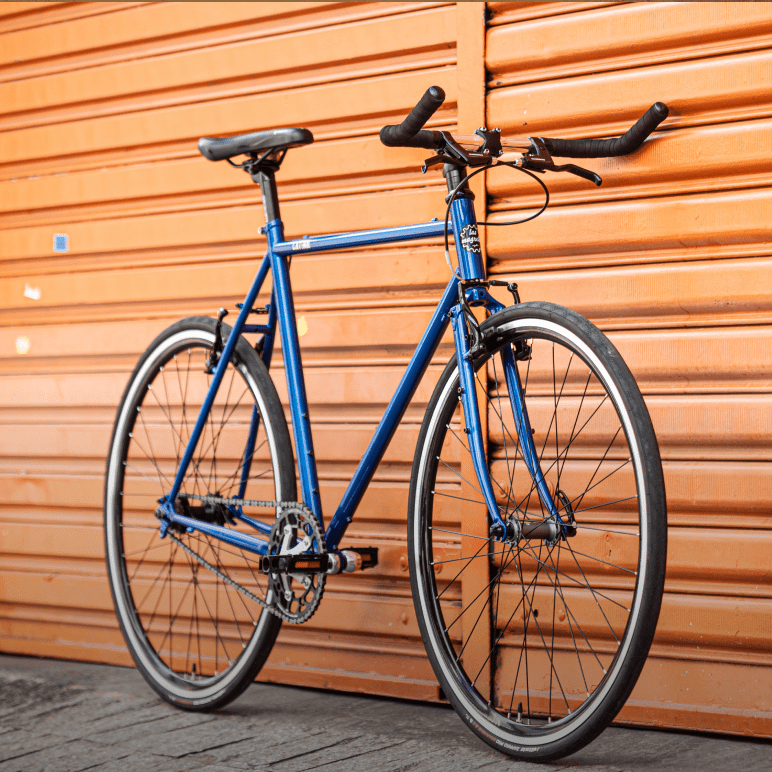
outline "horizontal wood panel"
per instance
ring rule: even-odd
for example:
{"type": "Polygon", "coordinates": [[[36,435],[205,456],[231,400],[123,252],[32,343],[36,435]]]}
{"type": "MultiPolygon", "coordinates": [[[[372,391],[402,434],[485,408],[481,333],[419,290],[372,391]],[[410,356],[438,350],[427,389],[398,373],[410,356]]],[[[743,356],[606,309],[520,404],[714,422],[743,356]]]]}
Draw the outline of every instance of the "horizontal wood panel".
{"type": "Polygon", "coordinates": [[[23,2],[11,2],[9,1],[0,6],[0,17],[3,21],[3,24],[7,24],[10,17],[27,15],[37,13],[41,10],[59,5],[58,3],[52,2],[41,2],[31,7],[29,3],[23,2]]]}
{"type": "Polygon", "coordinates": [[[296,89],[289,91],[219,100],[210,102],[73,122],[54,127],[44,126],[3,132],[2,139],[4,164],[44,157],[51,154],[68,155],[96,152],[134,146],[141,137],[141,144],[148,145],[204,136],[220,136],[283,126],[306,126],[310,128],[334,120],[378,116],[381,123],[389,122],[388,118],[408,112],[416,102],[415,94],[421,94],[428,78],[446,91],[448,108],[454,104],[456,96],[454,67],[445,67],[430,72],[424,71],[296,89]]]}
{"type": "MultiPolygon", "coordinates": [[[[148,164],[116,165],[62,174],[0,180],[0,212],[18,212],[15,219],[6,215],[0,222],[5,227],[18,227],[24,223],[23,217],[40,217],[45,210],[51,209],[48,219],[69,222],[92,218],[97,214],[106,217],[150,209],[162,205],[172,209],[188,205],[193,194],[208,194],[210,199],[218,192],[227,205],[249,202],[256,206],[260,199],[260,190],[247,175],[222,162],[213,163],[199,155],[193,140],[189,148],[192,158],[148,164]],[[101,207],[95,211],[88,206],[97,204],[101,207]],[[179,203],[174,196],[186,196],[179,203]]],[[[368,186],[376,189],[390,183],[388,176],[407,171],[411,182],[425,186],[427,179],[440,185],[436,173],[427,178],[418,173],[425,152],[408,148],[387,148],[374,136],[315,143],[289,152],[276,178],[282,203],[299,198],[339,195],[348,188],[368,186]]],[[[396,179],[396,183],[403,187],[403,179],[396,179]]]]}
{"type": "MultiPolygon", "coordinates": [[[[768,54],[772,20],[767,5],[492,3],[485,59],[490,74],[487,121],[508,134],[579,138],[619,136],[656,100],[670,106],[669,119],[633,154],[620,158],[579,160],[604,178],[599,190],[569,175],[549,175],[551,206],[544,216],[517,229],[489,228],[487,243],[491,275],[517,279],[522,300],[547,300],[573,308],[599,324],[617,345],[643,390],[662,452],[670,530],[665,595],[655,641],[639,683],[617,720],[768,736],[772,722],[765,672],[770,654],[765,594],[740,609],[733,593],[765,593],[755,581],[766,575],[765,550],[756,552],[755,537],[764,533],[770,524],[768,452],[772,415],[768,415],[770,326],[768,259],[772,252],[770,213],[768,54]],[[756,659],[742,659],[753,648],[756,659]]],[[[491,221],[520,219],[544,201],[538,187],[502,170],[487,174],[491,221]]],[[[580,446],[587,454],[594,448],[592,435],[580,446]]],[[[493,433],[494,452],[504,438],[493,433]]]]}
{"type": "MultiPolygon", "coordinates": [[[[583,268],[561,271],[543,271],[523,275],[518,284],[522,301],[540,300],[567,305],[605,329],[690,326],[769,321],[772,316],[772,296],[768,290],[772,279],[772,260],[768,257],[686,262],[673,261],[665,264],[618,266],[605,268],[583,268]]],[[[498,298],[504,302],[505,296],[497,291],[498,298]]]]}
{"type": "Polygon", "coordinates": [[[617,5],[619,3],[609,2],[584,2],[577,0],[573,2],[486,2],[487,9],[490,17],[488,23],[489,27],[494,27],[506,24],[510,24],[532,18],[545,17],[586,11],[601,6],[617,5]]]}
{"type": "MultiPolygon", "coordinates": [[[[185,265],[172,267],[137,267],[129,273],[121,270],[85,271],[64,271],[48,274],[29,273],[7,278],[0,285],[0,321],[9,324],[49,324],[54,308],[59,320],[71,322],[127,317],[133,319],[144,312],[158,318],[173,313],[175,319],[186,312],[193,316],[203,305],[208,315],[214,306],[242,299],[257,270],[258,260],[234,261],[223,259],[215,263],[191,260],[185,265]],[[62,299],[67,299],[73,306],[62,307],[62,299]],[[28,296],[30,292],[40,295],[36,301],[28,296]]],[[[419,292],[439,292],[450,274],[438,248],[406,247],[365,252],[325,253],[310,257],[294,257],[291,277],[297,310],[352,306],[430,305],[432,300],[419,292]],[[410,287],[395,283],[395,277],[411,277],[410,287]],[[334,304],[329,297],[332,292],[340,293],[334,304]],[[383,287],[390,287],[389,295],[384,294],[383,287]]],[[[263,292],[266,298],[270,289],[270,278],[263,292]]]]}
{"type": "MultiPolygon", "coordinates": [[[[667,592],[694,595],[761,598],[772,598],[772,571],[768,559],[772,536],[765,530],[685,528],[673,526],[668,534],[667,592]],[[704,580],[704,561],[707,554],[711,559],[711,580],[704,580]]],[[[64,521],[49,524],[45,529],[25,521],[23,510],[15,512],[0,512],[0,561],[4,570],[30,571],[46,575],[77,574],[101,571],[104,554],[101,524],[95,511],[90,525],[70,525],[64,521]]],[[[404,585],[408,578],[406,532],[395,512],[392,516],[393,529],[388,533],[374,531],[347,534],[346,544],[351,546],[368,545],[379,547],[379,565],[360,578],[343,576],[334,580],[337,588],[350,592],[362,591],[361,584],[366,581],[373,589],[386,579],[397,582],[385,588],[389,594],[409,592],[404,585]]],[[[443,560],[457,557],[459,547],[443,552],[443,560]]]]}
{"type": "MultiPolygon", "coordinates": [[[[651,416],[662,458],[669,460],[689,460],[728,459],[753,461],[772,461],[772,444],[769,439],[772,422],[772,402],[768,394],[707,395],[699,394],[690,396],[672,395],[647,395],[646,404],[651,416]]],[[[506,435],[498,418],[498,401],[489,407],[489,437],[496,446],[511,444],[516,436],[514,417],[510,411],[505,417],[506,435]]],[[[544,442],[544,426],[554,430],[550,422],[554,412],[554,405],[547,396],[543,401],[537,399],[528,407],[531,426],[536,428],[537,448],[544,442]]],[[[574,441],[577,448],[587,446],[598,449],[589,426],[583,435],[574,441]]],[[[509,398],[502,384],[499,395],[503,402],[509,398]]],[[[570,415],[576,415],[579,400],[573,401],[570,415]]],[[[558,421],[562,427],[569,422],[558,421]]]]}
{"type": "MultiPolygon", "coordinates": [[[[44,406],[59,408],[72,408],[80,406],[116,409],[131,372],[123,368],[109,373],[104,369],[94,372],[72,372],[41,377],[27,374],[3,377],[4,405],[14,410],[27,407],[40,410],[44,406]]],[[[364,369],[355,365],[347,367],[316,367],[306,370],[305,379],[310,406],[320,409],[325,405],[338,405],[339,414],[348,415],[356,404],[383,407],[394,392],[404,372],[404,367],[384,366],[364,369]]],[[[429,367],[413,398],[416,403],[428,403],[434,383],[441,372],[444,363],[440,362],[429,367]]],[[[271,373],[281,399],[286,405],[286,381],[282,368],[272,369],[271,373]]],[[[138,359],[140,352],[130,358],[138,359]]]]}
{"type": "MultiPolygon", "coordinates": [[[[32,427],[28,426],[8,426],[0,438],[0,456],[8,456],[54,458],[58,457],[105,458],[113,426],[59,426],[53,425],[32,427]]],[[[328,461],[358,463],[367,447],[374,431],[375,426],[343,425],[339,427],[312,424],[315,454],[320,464],[328,461]]],[[[418,426],[405,425],[399,427],[384,456],[384,462],[402,460],[411,462],[418,437],[418,426]]],[[[159,441],[154,447],[160,464],[169,459],[159,441]]]]}
{"type": "Polygon", "coordinates": [[[772,711],[769,704],[768,690],[763,678],[759,678],[759,667],[736,663],[727,651],[720,662],[712,659],[709,652],[702,648],[689,657],[664,659],[655,648],[649,658],[636,687],[619,715],[617,723],[634,723],[640,725],[679,728],[689,726],[699,730],[768,737],[772,729],[772,711]]]}
{"type": "Polygon", "coordinates": [[[768,3],[745,3],[740,5],[716,3],[690,5],[675,3],[658,6],[646,4],[589,9],[585,13],[547,17],[534,21],[494,27],[487,36],[486,59],[493,87],[519,82],[535,82],[580,74],[647,66],[661,62],[692,59],[766,47],[772,40],[772,16],[768,3]]]}
{"type": "MultiPolygon", "coordinates": [[[[767,391],[772,384],[768,363],[772,332],[770,327],[728,327],[721,327],[720,335],[711,329],[628,331],[613,332],[610,336],[633,372],[644,394],[681,390],[690,393],[703,392],[767,391]]],[[[8,352],[0,361],[0,369],[10,374],[20,367],[20,356],[14,352],[18,334],[27,334],[30,342],[30,353],[25,356],[25,368],[37,357],[44,367],[48,357],[102,357],[105,366],[114,356],[115,365],[126,372],[125,365],[141,353],[153,338],[166,325],[157,325],[152,322],[138,322],[130,324],[72,325],[70,331],[43,327],[38,336],[32,328],[0,328],[0,351],[8,352]]],[[[379,346],[403,344],[414,346],[429,319],[429,309],[404,313],[403,321],[395,310],[369,315],[369,319],[356,318],[357,329],[372,331],[371,344],[379,346]],[[379,318],[393,324],[387,328],[379,318]]],[[[321,393],[328,393],[331,399],[350,399],[350,394],[330,390],[336,376],[322,367],[309,370],[307,382],[317,379],[321,393]]],[[[378,402],[389,396],[384,390],[389,388],[384,380],[371,392],[354,368],[340,382],[364,389],[363,394],[379,394],[378,402]]],[[[20,388],[36,379],[7,380],[7,405],[27,400],[20,388]]],[[[325,325],[320,316],[317,334],[323,339],[325,325]]],[[[402,374],[403,368],[385,368],[378,371],[402,374]]],[[[282,388],[283,374],[279,371],[275,381],[278,388],[282,388]]],[[[52,393],[48,386],[41,384],[33,389],[52,393]]],[[[301,351],[311,344],[304,335],[301,351]]],[[[309,315],[309,330],[315,318],[309,315]]],[[[75,382],[71,388],[77,392],[78,388],[75,382]]]]}
{"type": "MultiPolygon", "coordinates": [[[[39,606],[56,606],[63,609],[112,612],[113,604],[104,568],[70,575],[62,573],[42,575],[29,571],[16,571],[5,568],[0,576],[0,603],[39,606]]],[[[395,634],[421,640],[409,592],[405,598],[394,598],[375,595],[351,597],[334,589],[335,585],[330,581],[325,592],[325,602],[306,624],[308,630],[334,629],[344,632],[384,636],[395,634]],[[408,623],[401,622],[404,614],[408,614],[408,623]]]]}
{"type": "MultiPolygon", "coordinates": [[[[769,459],[768,429],[771,420],[768,396],[763,394],[705,395],[696,394],[689,396],[668,396],[650,395],[645,399],[655,427],[662,456],[670,460],[717,460],[760,461],[769,459]],[[710,423],[704,422],[704,415],[711,415],[710,423]]],[[[9,434],[56,432],[63,443],[71,430],[76,436],[85,431],[103,432],[112,427],[115,411],[113,404],[103,410],[80,411],[75,408],[41,406],[2,412],[3,422],[9,434]]],[[[360,438],[372,435],[386,402],[359,402],[352,398],[344,411],[334,401],[326,402],[322,394],[314,394],[312,419],[316,430],[323,436],[343,438],[349,432],[360,438]]],[[[424,417],[425,402],[439,369],[429,374],[402,422],[403,427],[419,425],[424,417]]],[[[536,426],[543,427],[548,424],[553,411],[541,401],[536,401],[529,409],[536,426]]],[[[490,437],[494,444],[492,452],[496,458],[503,454],[501,429],[492,427],[490,437]]],[[[577,448],[597,449],[594,434],[585,429],[585,435],[576,440],[577,448]]],[[[389,376],[372,371],[371,377],[384,380],[384,394],[389,394],[389,376]]],[[[405,457],[412,457],[415,437],[404,447],[405,457]]],[[[507,444],[514,434],[511,420],[507,420],[507,444]]],[[[37,441],[25,439],[25,447],[33,447],[37,441]]],[[[500,397],[504,401],[508,397],[502,387],[500,397]]],[[[347,458],[333,454],[335,458],[347,458]]]]}
{"type": "MultiPolygon", "coordinates": [[[[115,48],[125,56],[137,53],[135,48],[129,51],[120,51],[140,43],[153,45],[151,50],[200,46],[205,39],[219,41],[245,36],[281,34],[314,26],[336,24],[369,15],[379,16],[391,10],[386,3],[372,3],[369,10],[365,4],[310,2],[276,2],[251,6],[236,2],[224,2],[212,7],[192,5],[183,18],[176,9],[148,3],[93,3],[93,10],[78,14],[86,17],[60,28],[51,26],[41,17],[41,24],[7,35],[0,63],[9,64],[64,57],[71,61],[74,54],[85,53],[90,61],[107,58],[103,52],[106,48],[116,59],[115,48]],[[100,18],[97,13],[103,14],[111,8],[121,12],[116,18],[100,18]],[[191,38],[192,33],[207,32],[206,38],[191,38]],[[93,50],[95,39],[101,43],[98,53],[93,50]],[[255,29],[247,25],[262,22],[262,26],[255,29]]],[[[406,3],[407,11],[424,4],[406,3]]]]}
{"type": "MultiPolygon", "coordinates": [[[[772,188],[759,188],[745,191],[648,199],[645,206],[635,201],[606,202],[581,206],[556,206],[534,221],[519,229],[516,240],[507,235],[505,228],[496,228],[488,234],[488,249],[492,272],[561,267],[568,265],[587,265],[669,261],[769,254],[772,239],[767,214],[772,206],[772,188]]],[[[492,216],[491,221],[507,221],[503,213],[492,216]]]]}
{"type": "MultiPolygon", "coordinates": [[[[669,522],[672,526],[765,529],[772,528],[772,476],[766,464],[731,461],[669,461],[664,462],[669,522]]],[[[82,522],[99,522],[103,493],[103,463],[92,461],[80,466],[60,459],[46,460],[31,464],[29,459],[14,458],[0,461],[0,490],[6,507],[52,507],[63,512],[67,523],[86,507],[94,511],[94,517],[82,522]]],[[[386,522],[405,517],[407,490],[410,468],[406,465],[399,474],[389,474],[380,469],[376,477],[377,483],[366,493],[356,517],[357,521],[386,522]]],[[[343,475],[338,479],[328,480],[322,485],[321,492],[327,517],[331,515],[343,495],[348,479],[343,475]]]]}
{"type": "MultiPolygon", "coordinates": [[[[772,182],[772,162],[770,158],[770,137],[772,122],[768,119],[736,122],[656,132],[632,155],[607,159],[581,159],[581,165],[598,173],[604,182],[601,188],[591,187],[587,182],[567,174],[553,174],[548,177],[551,200],[556,204],[597,202],[610,199],[639,198],[639,206],[648,206],[648,197],[766,186],[772,182]]],[[[487,174],[488,189],[494,200],[491,207],[493,211],[538,206],[543,202],[543,193],[532,183],[506,169],[487,174]]]]}
{"type": "Polygon", "coordinates": [[[488,95],[488,122],[508,133],[579,138],[622,135],[655,101],[664,101],[672,111],[662,128],[768,117],[772,112],[772,100],[766,84],[772,53],[763,51],[712,57],[682,62],[496,89],[488,95]]]}
{"type": "MultiPolygon", "coordinates": [[[[4,469],[0,474],[0,486],[4,504],[0,511],[0,522],[17,522],[25,519],[23,513],[28,510],[34,513],[38,522],[44,525],[101,527],[104,484],[103,474],[96,470],[91,474],[62,474],[53,469],[46,469],[42,475],[23,474],[11,475],[4,469]]],[[[405,538],[405,514],[407,510],[407,488],[402,480],[396,482],[376,480],[365,493],[351,530],[351,539],[370,539],[375,529],[377,538],[394,538],[405,538]]],[[[348,482],[347,480],[327,480],[321,489],[324,516],[329,519],[340,501],[348,482]]]]}
{"type": "MultiPolygon", "coordinates": [[[[769,665],[772,660],[772,648],[767,598],[749,598],[713,596],[709,601],[700,596],[677,593],[667,593],[659,619],[655,653],[661,653],[670,647],[697,649],[701,647],[712,653],[722,650],[731,651],[735,662],[769,665]]],[[[44,575],[29,571],[20,572],[5,566],[0,579],[0,603],[7,608],[16,605],[38,606],[38,614],[50,606],[64,611],[105,612],[105,621],[109,620],[112,612],[112,601],[102,565],[98,569],[71,575],[55,569],[44,575]]],[[[352,607],[353,598],[336,588],[337,583],[335,577],[329,581],[325,594],[325,602],[304,628],[311,634],[316,631],[335,630],[340,633],[354,633],[364,636],[394,635],[420,642],[420,637],[410,597],[357,596],[358,603],[352,607]]],[[[671,655],[678,656],[677,651],[672,649],[671,655]]],[[[47,611],[41,615],[44,619],[49,615],[47,611]]]]}
{"type": "MultiPolygon", "coordinates": [[[[190,212],[72,223],[66,227],[72,255],[105,254],[186,245],[196,246],[229,242],[252,242],[254,251],[258,254],[265,249],[265,239],[255,237],[259,215],[257,208],[253,205],[190,212]]],[[[326,207],[316,202],[295,201],[282,207],[282,217],[288,239],[309,232],[317,234],[405,225],[414,222],[426,222],[443,214],[443,190],[439,186],[435,189],[404,191],[397,199],[386,193],[330,200],[326,207]],[[395,203],[385,206],[389,199],[395,203]]],[[[0,260],[7,261],[50,255],[53,250],[53,235],[60,230],[49,225],[0,231],[0,260]]]]}
{"type": "MultiPolygon", "coordinates": [[[[363,349],[370,347],[383,347],[385,356],[392,347],[406,346],[415,347],[431,318],[433,308],[390,309],[372,309],[367,315],[345,310],[307,313],[307,334],[302,338],[301,353],[322,347],[347,348],[357,345],[363,349]]],[[[19,358],[15,351],[15,336],[23,332],[29,336],[30,346],[28,357],[50,357],[115,355],[130,354],[138,357],[167,324],[151,321],[117,322],[98,324],[71,324],[65,329],[55,325],[40,326],[36,329],[0,328],[0,351],[5,355],[0,362],[10,355],[19,358]]],[[[348,359],[356,357],[354,353],[342,356],[348,359]]]]}
{"type": "MultiPolygon", "coordinates": [[[[311,81],[349,79],[371,73],[378,59],[422,51],[413,66],[425,66],[428,51],[455,49],[455,8],[440,7],[414,13],[357,22],[352,25],[330,27],[159,56],[100,67],[0,84],[0,126],[8,128],[39,123],[56,118],[58,107],[71,104],[68,120],[79,114],[104,113],[114,104],[116,110],[130,95],[138,95],[134,108],[146,109],[155,103],[174,101],[176,90],[181,90],[178,101],[191,101],[185,95],[197,86],[206,86],[208,99],[219,98],[232,91],[231,81],[250,78],[243,86],[252,93],[279,88],[286,89],[311,81]],[[268,63],[255,74],[255,61],[268,63]],[[337,65],[337,76],[329,70],[337,65]]],[[[391,63],[392,70],[405,69],[404,63],[391,63]]],[[[455,52],[450,50],[448,64],[454,64],[455,52]]]]}
{"type": "MultiPolygon", "coordinates": [[[[137,355],[176,317],[205,312],[241,300],[256,270],[262,245],[255,235],[261,220],[258,189],[244,175],[202,159],[195,150],[198,136],[231,134],[282,125],[310,125],[318,143],[292,153],[279,176],[288,236],[426,221],[443,213],[444,184],[437,173],[428,182],[415,173],[423,151],[384,149],[375,135],[383,124],[402,119],[430,83],[440,83],[450,98],[431,125],[447,127],[456,124],[456,9],[448,3],[292,3],[276,4],[181,7],[144,4],[97,15],[97,7],[58,30],[44,20],[3,37],[26,54],[0,63],[0,89],[4,122],[0,229],[4,261],[0,294],[11,303],[0,317],[1,334],[28,337],[36,354],[12,364],[19,377],[3,375],[0,419],[23,446],[0,448],[0,529],[13,520],[20,499],[36,501],[26,512],[34,528],[0,534],[2,590],[14,596],[2,605],[0,648],[12,651],[17,639],[37,653],[125,660],[104,574],[99,529],[104,460],[115,409],[137,355]],[[54,255],[52,233],[69,234],[71,253],[54,255]],[[84,336],[79,354],[65,353],[78,334],[84,336]],[[47,525],[45,543],[36,544],[35,534],[47,525]]],[[[431,313],[430,298],[448,282],[442,253],[424,243],[297,258],[292,275],[309,332],[302,338],[326,514],[330,516],[431,313]]],[[[363,501],[346,543],[380,548],[379,570],[331,582],[314,624],[281,638],[267,679],[437,699],[438,691],[420,642],[405,567],[404,527],[407,480],[422,413],[450,346],[441,347],[363,501]]],[[[140,511],[145,493],[140,484],[130,506],[140,511]]],[[[287,402],[281,366],[274,369],[287,402]]]]}
{"type": "MultiPolygon", "coordinates": [[[[772,456],[769,440],[769,428],[772,424],[772,406],[767,395],[707,396],[698,395],[691,397],[669,397],[649,396],[647,402],[664,460],[707,460],[770,461],[772,456]],[[704,421],[704,415],[712,416],[709,424],[704,421]]],[[[37,457],[46,458],[67,457],[100,458],[105,454],[113,423],[58,423],[50,419],[34,423],[26,418],[4,422],[6,429],[0,437],[0,457],[37,457]]],[[[358,463],[377,425],[362,418],[352,422],[339,412],[338,416],[325,416],[324,423],[315,421],[316,413],[312,414],[315,453],[321,463],[327,461],[358,463]]],[[[411,460],[417,443],[419,415],[400,426],[385,455],[385,460],[411,460]]],[[[542,427],[548,425],[552,410],[537,403],[530,408],[533,426],[542,427]]],[[[497,445],[502,445],[504,437],[492,420],[490,439],[497,445]]],[[[507,443],[515,436],[513,420],[508,420],[507,443]]],[[[456,448],[451,447],[445,459],[459,461],[456,448]]],[[[376,410],[391,395],[384,390],[377,400],[376,410]]],[[[592,442],[592,437],[582,436],[582,442],[577,441],[576,449],[592,442]]],[[[370,405],[366,394],[357,394],[357,400],[370,405]]],[[[161,446],[156,444],[156,452],[160,458],[161,446]]],[[[537,428],[539,443],[544,441],[537,428]]],[[[418,399],[418,407],[423,407],[423,400],[418,399]]],[[[432,379],[428,377],[425,392],[432,379]]],[[[502,389],[501,400],[507,398],[502,389]]]]}
{"type": "Polygon", "coordinates": [[[87,17],[131,8],[137,6],[138,2],[99,2],[87,3],[37,2],[33,3],[25,2],[4,2],[0,8],[0,34],[32,29],[44,25],[59,24],[87,17]]]}

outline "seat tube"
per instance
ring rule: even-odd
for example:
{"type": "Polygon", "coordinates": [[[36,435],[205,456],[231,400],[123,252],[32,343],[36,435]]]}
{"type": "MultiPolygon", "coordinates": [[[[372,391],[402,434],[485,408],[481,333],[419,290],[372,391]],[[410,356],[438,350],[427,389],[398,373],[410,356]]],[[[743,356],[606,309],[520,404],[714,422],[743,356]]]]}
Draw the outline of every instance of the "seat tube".
{"type": "MultiPolygon", "coordinates": [[[[268,239],[273,280],[273,296],[277,310],[292,421],[292,426],[303,501],[312,511],[324,530],[318,479],[304,379],[287,258],[273,252],[273,245],[284,240],[282,221],[277,217],[267,223],[266,230],[268,239]]],[[[266,214],[270,211],[266,205],[266,214]]]]}

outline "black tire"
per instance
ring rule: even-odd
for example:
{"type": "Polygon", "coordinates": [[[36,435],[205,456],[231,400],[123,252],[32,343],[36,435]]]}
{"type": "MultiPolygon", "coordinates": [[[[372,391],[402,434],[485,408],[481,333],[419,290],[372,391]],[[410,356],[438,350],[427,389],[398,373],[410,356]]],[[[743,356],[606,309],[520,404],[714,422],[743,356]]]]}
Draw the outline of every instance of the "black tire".
{"type": "MultiPolygon", "coordinates": [[[[115,609],[126,644],[140,672],[156,692],[170,703],[189,710],[211,710],[234,700],[253,680],[270,653],[282,621],[208,570],[168,537],[161,539],[155,512],[160,497],[168,493],[212,375],[205,374],[205,363],[215,339],[215,320],[195,316],[172,325],[155,339],[136,365],[119,406],[107,461],[104,509],[105,546],[108,573],[115,609]]],[[[286,421],[276,391],[262,361],[244,339],[239,339],[180,492],[202,495],[237,496],[253,405],[259,412],[259,428],[244,498],[281,501],[296,500],[293,456],[286,421]]],[[[267,602],[272,602],[267,578],[258,571],[259,556],[195,532],[174,535],[217,569],[267,602]]],[[[276,512],[244,508],[244,514],[272,525],[276,512]]],[[[238,520],[225,526],[254,534],[253,530],[238,520]]],[[[226,339],[231,329],[223,324],[223,335],[226,339]]]]}
{"type": "Polygon", "coordinates": [[[524,462],[502,371],[501,351],[510,346],[521,357],[516,361],[541,469],[562,519],[576,518],[575,534],[557,540],[513,539],[508,544],[488,538],[490,521],[472,467],[462,420],[455,358],[448,364],[430,400],[419,438],[411,478],[408,531],[411,583],[416,613],[428,655],[443,691],[464,722],[486,743],[515,758],[545,761],[571,754],[599,735],[623,707],[643,667],[655,631],[664,583],[667,529],[664,482],[656,438],[640,391],[618,352],[597,328],[574,312],[548,303],[526,303],[507,309],[482,323],[491,350],[476,361],[478,402],[488,407],[488,467],[502,518],[516,514],[526,530],[549,519],[524,462]]]}

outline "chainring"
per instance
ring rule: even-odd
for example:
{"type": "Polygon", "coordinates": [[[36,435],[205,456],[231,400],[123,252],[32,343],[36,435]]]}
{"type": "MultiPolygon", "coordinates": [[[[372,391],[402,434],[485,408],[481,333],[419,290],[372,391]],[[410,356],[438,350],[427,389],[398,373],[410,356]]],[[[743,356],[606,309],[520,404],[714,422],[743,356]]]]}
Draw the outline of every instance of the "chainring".
{"type": "MultiPolygon", "coordinates": [[[[300,504],[282,505],[271,532],[267,551],[268,556],[302,554],[307,552],[317,554],[327,554],[323,536],[316,518],[308,508],[300,504]]],[[[326,574],[322,572],[315,574],[268,574],[273,594],[273,605],[278,616],[292,624],[300,624],[311,618],[321,601],[326,581],[326,574]]]]}

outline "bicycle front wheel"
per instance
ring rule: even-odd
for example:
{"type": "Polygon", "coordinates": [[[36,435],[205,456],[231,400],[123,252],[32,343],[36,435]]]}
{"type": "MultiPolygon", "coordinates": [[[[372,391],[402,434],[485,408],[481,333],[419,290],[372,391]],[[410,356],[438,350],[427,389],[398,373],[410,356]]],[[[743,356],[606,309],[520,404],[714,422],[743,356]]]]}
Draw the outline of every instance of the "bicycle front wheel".
{"type": "MultiPolygon", "coordinates": [[[[222,706],[240,694],[252,681],[270,653],[282,621],[237,588],[242,588],[270,605],[273,597],[266,578],[259,570],[259,556],[196,531],[174,528],[162,539],[155,513],[159,499],[169,493],[212,377],[207,363],[215,341],[215,321],[197,316],[172,325],[152,343],[135,368],[118,411],[107,464],[104,515],[107,568],[117,617],[130,653],[147,682],[166,700],[185,709],[204,710],[222,706]]],[[[255,536],[255,529],[235,513],[272,525],[276,512],[206,502],[205,497],[292,501],[296,496],[293,458],[286,422],[276,391],[261,360],[244,339],[238,340],[181,488],[179,500],[186,515],[255,536]]],[[[230,328],[223,324],[223,336],[227,338],[230,328]]]]}
{"type": "Polygon", "coordinates": [[[549,760],[572,753],[596,737],[620,711],[640,674],[654,634],[662,597],[666,551],[666,514],[664,485],[657,443],[646,407],[631,373],[607,338],[587,320],[567,309],[544,303],[528,303],[509,308],[482,323],[490,349],[474,363],[479,405],[488,425],[488,470],[501,516],[519,521],[522,531],[505,543],[488,537],[490,522],[473,468],[463,421],[457,363],[451,360],[434,391],[420,434],[411,481],[408,533],[412,590],[418,620],[431,663],[447,697],[466,724],[491,746],[520,759],[549,760]],[[553,518],[528,469],[519,431],[527,415],[542,476],[561,521],[572,526],[560,537],[546,525],[553,518]],[[525,407],[515,416],[507,387],[504,364],[517,369],[525,407]]]}

